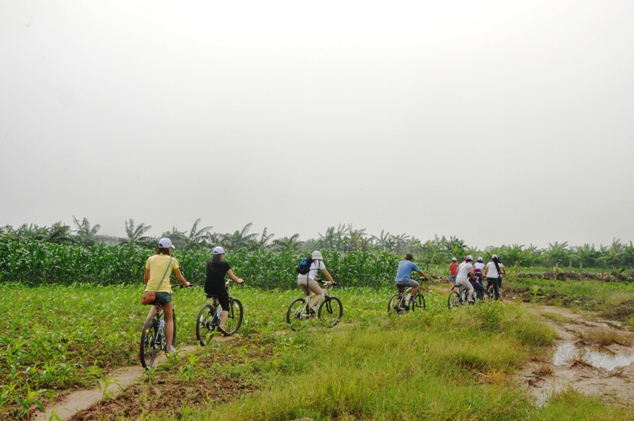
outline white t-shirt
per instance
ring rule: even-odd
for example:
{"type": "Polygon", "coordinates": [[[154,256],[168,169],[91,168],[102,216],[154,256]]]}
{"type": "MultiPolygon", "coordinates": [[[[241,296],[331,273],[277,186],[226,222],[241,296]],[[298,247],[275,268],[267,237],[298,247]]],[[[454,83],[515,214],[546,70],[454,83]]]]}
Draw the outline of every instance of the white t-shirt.
{"type": "Polygon", "coordinates": [[[316,277],[319,270],[323,270],[327,268],[325,266],[323,262],[324,261],[316,260],[311,263],[310,269],[307,275],[304,275],[300,274],[299,273],[298,278],[304,278],[308,276],[309,279],[314,280],[316,277]]]}
{"type": "Polygon", "coordinates": [[[472,264],[469,262],[462,262],[459,266],[457,278],[467,278],[471,268],[472,268],[472,264]]]}
{"type": "MultiPolygon", "coordinates": [[[[492,261],[486,264],[487,269],[488,267],[487,278],[498,278],[499,274],[496,267],[494,262],[492,261]]],[[[501,263],[498,263],[499,267],[502,268],[505,266],[501,263]]]]}
{"type": "Polygon", "coordinates": [[[478,270],[478,268],[481,272],[485,268],[485,264],[481,262],[477,262],[474,266],[474,270],[478,270]]]}

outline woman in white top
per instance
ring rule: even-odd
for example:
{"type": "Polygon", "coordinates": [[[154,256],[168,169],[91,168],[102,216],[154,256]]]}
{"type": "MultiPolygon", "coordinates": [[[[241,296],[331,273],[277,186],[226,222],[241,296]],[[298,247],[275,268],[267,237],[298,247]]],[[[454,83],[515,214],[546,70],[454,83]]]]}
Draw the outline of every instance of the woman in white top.
{"type": "Polygon", "coordinates": [[[469,281],[469,272],[475,279],[475,273],[474,275],[472,263],[473,259],[471,255],[467,255],[464,262],[461,263],[459,267],[456,281],[456,285],[461,285],[465,287],[468,291],[468,301],[472,301],[472,296],[474,291],[474,287],[469,281]]]}
{"type": "Polygon", "coordinates": [[[315,279],[319,270],[321,270],[330,283],[335,283],[332,277],[327,270],[323,262],[323,258],[320,251],[314,251],[311,256],[313,260],[308,273],[304,275],[299,274],[297,280],[298,285],[307,295],[311,293],[315,295],[314,296],[310,304],[310,310],[316,312],[316,307],[324,294],[318,283],[315,279]]]}
{"type": "Polygon", "coordinates": [[[492,261],[489,262],[484,269],[484,273],[487,278],[487,290],[492,287],[493,287],[495,295],[495,299],[498,300],[499,298],[499,289],[501,286],[501,275],[506,273],[503,264],[499,260],[498,256],[494,254],[492,257],[492,261]]]}

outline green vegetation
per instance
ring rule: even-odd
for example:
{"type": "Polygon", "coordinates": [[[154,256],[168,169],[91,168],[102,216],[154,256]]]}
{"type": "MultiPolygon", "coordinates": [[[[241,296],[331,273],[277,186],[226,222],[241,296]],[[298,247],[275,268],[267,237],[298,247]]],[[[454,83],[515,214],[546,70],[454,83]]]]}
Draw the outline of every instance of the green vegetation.
{"type": "MultiPolygon", "coordinates": [[[[187,418],[194,419],[363,419],[554,419],[568,413],[576,413],[575,419],[585,419],[585,412],[574,412],[581,407],[603,419],[632,419],[630,413],[571,391],[558,395],[543,408],[537,407],[527,393],[512,380],[512,374],[528,360],[544,356],[556,333],[518,305],[500,303],[446,310],[446,289],[435,287],[427,295],[428,311],[390,318],[384,316],[391,289],[343,288],[332,291],[344,303],[344,320],[334,330],[316,326],[300,333],[290,331],[283,320],[286,307],[300,292],[236,287],[231,292],[245,304],[245,319],[237,340],[202,347],[164,363],[122,394],[113,398],[97,418],[120,419],[123,413],[132,418],[152,416],[161,419],[187,418]],[[155,387],[180,393],[154,394],[155,387]]],[[[137,304],[142,286],[49,285],[32,288],[6,283],[0,285],[0,302],[4,308],[20,309],[8,313],[0,323],[0,419],[26,414],[24,404],[32,413],[39,404],[46,404],[69,389],[90,387],[118,366],[138,365],[138,339],[147,308],[137,304]]],[[[193,321],[205,300],[201,289],[177,290],[174,297],[179,327],[178,347],[196,344],[193,321]]]]}

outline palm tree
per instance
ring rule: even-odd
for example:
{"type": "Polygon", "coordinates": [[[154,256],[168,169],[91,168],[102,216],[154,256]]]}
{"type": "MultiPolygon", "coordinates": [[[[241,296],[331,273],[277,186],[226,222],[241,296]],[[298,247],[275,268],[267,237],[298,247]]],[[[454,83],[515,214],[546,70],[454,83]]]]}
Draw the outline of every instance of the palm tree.
{"type": "Polygon", "coordinates": [[[171,231],[162,232],[161,237],[169,237],[172,242],[174,246],[178,249],[184,249],[187,243],[188,238],[185,231],[180,231],[174,226],[171,231]]]}
{"type": "Polygon", "coordinates": [[[70,226],[66,225],[59,221],[52,225],[49,231],[47,240],[51,243],[58,244],[70,244],[72,241],[70,230],[71,230],[70,226]]]}
{"type": "Polygon", "coordinates": [[[125,221],[125,227],[127,236],[127,240],[122,240],[120,245],[127,244],[128,246],[132,246],[138,244],[146,244],[153,239],[152,238],[144,235],[151,227],[142,223],[135,227],[134,219],[129,219],[129,221],[125,221]]]}
{"type": "Polygon", "coordinates": [[[259,250],[264,250],[268,248],[272,239],[273,239],[274,235],[275,234],[268,234],[267,229],[265,226],[259,240],[257,240],[255,244],[254,243],[256,249],[259,250]]]}
{"type": "Polygon", "coordinates": [[[232,234],[227,233],[227,234],[222,235],[221,242],[224,247],[230,250],[236,250],[242,248],[250,248],[255,241],[257,234],[250,234],[248,233],[253,223],[247,223],[241,231],[236,231],[232,234]]]}
{"type": "Polygon", "coordinates": [[[297,233],[290,237],[284,237],[277,239],[275,239],[272,243],[271,249],[277,251],[293,251],[299,249],[303,243],[299,239],[299,234],[297,233]]]}
{"type": "Polygon", "coordinates": [[[394,249],[394,245],[393,236],[388,232],[384,232],[384,230],[380,230],[382,231],[378,237],[373,235],[372,237],[375,241],[375,246],[381,250],[390,251],[394,249]]]}
{"type": "Polygon", "coordinates": [[[76,234],[80,244],[85,247],[89,247],[95,244],[96,240],[95,238],[97,233],[100,229],[99,223],[91,227],[91,225],[87,218],[83,218],[81,222],[73,215],[73,219],[74,223],[77,228],[77,232],[76,234]]]}
{"type": "Polygon", "coordinates": [[[191,229],[189,235],[185,239],[185,244],[184,249],[198,248],[204,246],[208,237],[208,232],[214,227],[210,226],[206,226],[198,230],[198,225],[202,218],[198,218],[194,223],[191,229]]]}

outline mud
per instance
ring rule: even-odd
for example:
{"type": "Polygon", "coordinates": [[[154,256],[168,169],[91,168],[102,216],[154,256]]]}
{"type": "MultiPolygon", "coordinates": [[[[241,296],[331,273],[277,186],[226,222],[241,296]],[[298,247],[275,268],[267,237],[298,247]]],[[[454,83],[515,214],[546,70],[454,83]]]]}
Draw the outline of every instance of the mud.
{"type": "MultiPolygon", "coordinates": [[[[69,420],[81,413],[85,414],[77,419],[88,419],[87,415],[93,411],[89,409],[98,406],[107,396],[109,401],[121,394],[125,390],[132,387],[144,375],[144,370],[140,365],[136,366],[118,369],[109,374],[106,381],[108,386],[104,389],[105,384],[101,380],[96,388],[88,390],[83,390],[72,393],[66,396],[60,401],[46,407],[45,413],[38,412],[31,418],[36,421],[45,421],[50,420],[54,413],[60,420],[69,420]]],[[[180,347],[177,358],[184,357],[193,350],[199,348],[196,346],[180,347]]],[[[167,360],[164,353],[160,353],[157,357],[154,367],[156,368],[167,360]]],[[[235,340],[237,336],[230,337],[213,337],[219,342],[225,342],[235,340]]],[[[58,419],[54,417],[51,419],[58,419]]]]}
{"type": "Polygon", "coordinates": [[[545,358],[532,361],[519,373],[519,380],[527,385],[530,392],[536,399],[537,404],[544,405],[553,394],[571,387],[585,394],[602,396],[612,404],[631,406],[634,401],[634,349],[631,345],[634,334],[625,329],[619,322],[600,319],[595,313],[573,312],[565,308],[539,305],[528,307],[542,316],[544,320],[557,330],[558,338],[549,356],[545,358]]]}

